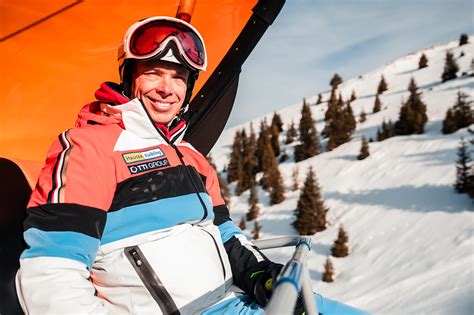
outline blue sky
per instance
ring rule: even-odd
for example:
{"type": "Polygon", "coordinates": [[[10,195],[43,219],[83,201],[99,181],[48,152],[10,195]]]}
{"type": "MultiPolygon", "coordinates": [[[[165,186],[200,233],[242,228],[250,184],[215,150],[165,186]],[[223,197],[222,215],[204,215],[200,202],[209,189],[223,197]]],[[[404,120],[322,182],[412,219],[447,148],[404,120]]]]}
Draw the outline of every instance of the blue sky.
{"type": "Polygon", "coordinates": [[[350,79],[414,51],[440,43],[459,39],[460,33],[474,34],[474,0],[400,0],[396,1],[380,0],[286,0],[286,4],[275,22],[268,30],[244,65],[240,80],[236,101],[227,126],[232,126],[249,120],[300,101],[306,96],[314,95],[329,89],[329,80],[336,71],[345,79],[350,79]]]}

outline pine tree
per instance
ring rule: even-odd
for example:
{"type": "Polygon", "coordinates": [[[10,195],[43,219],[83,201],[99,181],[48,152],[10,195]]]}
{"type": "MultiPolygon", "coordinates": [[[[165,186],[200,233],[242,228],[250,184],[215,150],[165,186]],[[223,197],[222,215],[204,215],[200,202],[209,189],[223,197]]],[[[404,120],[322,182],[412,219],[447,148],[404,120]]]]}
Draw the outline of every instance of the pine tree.
{"type": "Polygon", "coordinates": [[[299,189],[299,170],[297,164],[293,169],[292,176],[292,180],[293,184],[292,186],[292,190],[295,191],[299,189]]]}
{"type": "Polygon", "coordinates": [[[358,156],[357,157],[358,160],[362,160],[366,158],[370,155],[368,142],[364,136],[362,136],[362,142],[360,152],[358,156]]]}
{"type": "Polygon", "coordinates": [[[387,126],[387,128],[385,132],[386,139],[390,138],[394,136],[395,136],[395,129],[394,125],[391,120],[389,120],[387,126]]]}
{"type": "Polygon", "coordinates": [[[457,100],[454,106],[447,111],[443,123],[442,134],[449,134],[454,132],[462,128],[467,127],[474,123],[474,112],[472,108],[472,101],[468,99],[468,95],[463,92],[458,92],[457,100]]]}
{"type": "Polygon", "coordinates": [[[303,187],[302,188],[295,212],[296,219],[293,223],[293,225],[300,235],[312,235],[318,232],[326,229],[326,214],[328,210],[323,201],[320,194],[320,188],[317,181],[316,176],[311,166],[310,167],[303,187]]]}
{"type": "MultiPolygon", "coordinates": [[[[250,159],[253,154],[252,150],[254,147],[250,148],[250,155],[249,151],[245,149],[250,147],[250,141],[249,137],[247,137],[245,129],[242,129],[241,133],[241,137],[242,145],[240,155],[240,163],[239,176],[237,180],[237,185],[235,191],[236,195],[240,197],[241,193],[250,187],[250,183],[249,182],[253,176],[253,174],[246,174],[245,165],[246,161],[248,163],[247,159],[250,159]]],[[[252,171],[250,169],[247,173],[252,171]]]]}
{"type": "Polygon", "coordinates": [[[359,122],[362,123],[366,121],[366,114],[364,110],[363,108],[360,114],[359,122]]]}
{"type": "Polygon", "coordinates": [[[239,223],[239,227],[242,231],[246,229],[246,221],[244,216],[242,216],[240,221],[239,223]]]}
{"type": "Polygon", "coordinates": [[[337,89],[337,86],[343,82],[341,77],[340,77],[336,72],[330,81],[330,84],[332,88],[333,89],[337,89]]]}
{"type": "Polygon", "coordinates": [[[471,160],[467,145],[464,139],[465,138],[461,138],[460,145],[457,152],[458,158],[456,162],[456,181],[454,185],[455,190],[459,193],[464,193],[468,191],[470,171],[471,166],[470,165],[471,160]]]}
{"type": "Polygon", "coordinates": [[[457,126],[456,125],[456,121],[453,112],[453,111],[451,108],[447,110],[445,119],[443,121],[442,133],[444,134],[448,134],[453,133],[458,130],[457,126]]]}
{"type": "Polygon", "coordinates": [[[459,46],[461,46],[469,43],[468,39],[468,35],[466,34],[462,34],[460,35],[459,46]]]}
{"type": "Polygon", "coordinates": [[[402,106],[400,110],[399,119],[395,125],[395,133],[398,135],[423,134],[424,130],[424,126],[428,119],[426,113],[426,105],[422,102],[421,97],[421,93],[418,93],[418,88],[414,79],[412,77],[408,88],[410,95],[408,99],[402,106]]]}
{"type": "Polygon", "coordinates": [[[326,125],[324,130],[328,138],[326,149],[330,151],[340,145],[349,141],[354,130],[356,122],[355,121],[350,104],[344,105],[344,101],[341,95],[339,95],[339,98],[336,104],[332,109],[333,113],[329,115],[332,118],[326,121],[326,125]]]}
{"type": "Polygon", "coordinates": [[[248,139],[245,128],[242,128],[241,132],[242,144],[243,144],[242,147],[242,152],[243,150],[246,146],[247,144],[248,146],[248,139]]]}
{"type": "Polygon", "coordinates": [[[294,156],[295,154],[295,161],[298,162],[319,154],[319,141],[316,130],[314,121],[312,117],[310,106],[309,106],[304,99],[301,114],[301,118],[299,126],[299,136],[300,144],[295,147],[294,156]]]}
{"type": "Polygon", "coordinates": [[[273,169],[270,174],[269,181],[270,204],[270,205],[274,205],[280,203],[285,200],[284,190],[283,179],[276,163],[274,164],[273,165],[273,169]]]}
{"type": "Polygon", "coordinates": [[[327,282],[329,283],[334,281],[333,276],[334,278],[334,268],[332,263],[329,257],[327,257],[326,262],[324,267],[325,269],[323,276],[322,281],[327,282]]]}
{"type": "Polygon", "coordinates": [[[381,76],[381,80],[378,86],[377,90],[377,94],[381,94],[386,91],[388,90],[388,86],[383,75],[381,76]]]}
{"type": "Polygon", "coordinates": [[[454,109],[457,126],[460,129],[469,126],[474,123],[474,111],[472,106],[473,102],[468,99],[468,95],[462,92],[458,92],[458,96],[456,104],[454,105],[454,109]]]}
{"type": "MultiPolygon", "coordinates": [[[[324,121],[327,122],[333,119],[337,110],[338,100],[336,93],[336,89],[333,89],[332,88],[330,97],[328,101],[328,105],[325,115],[324,121]]],[[[327,137],[324,130],[323,129],[322,133],[324,137],[327,137]]]]}
{"type": "Polygon", "coordinates": [[[218,173],[218,176],[217,176],[220,188],[221,195],[228,209],[229,208],[230,210],[230,204],[231,196],[230,189],[229,189],[227,181],[221,176],[218,173]]]}
{"type": "Polygon", "coordinates": [[[419,69],[420,69],[424,68],[428,66],[428,60],[425,54],[423,53],[420,58],[419,61],[419,69]]]}
{"type": "Polygon", "coordinates": [[[243,148],[242,135],[238,129],[234,137],[234,141],[232,146],[232,150],[229,163],[227,169],[227,179],[229,183],[231,183],[237,180],[242,177],[242,165],[243,167],[242,158],[242,152],[243,148]]]}
{"type": "Polygon", "coordinates": [[[354,90],[352,90],[351,96],[349,102],[351,102],[357,99],[356,94],[354,90]]]}
{"type": "Polygon", "coordinates": [[[323,101],[322,100],[322,96],[320,92],[318,95],[318,98],[316,104],[318,105],[322,103],[323,101]]]}
{"type": "Polygon", "coordinates": [[[243,185],[242,178],[237,181],[237,184],[235,188],[235,194],[236,196],[240,196],[246,189],[244,189],[243,185]]]}
{"type": "Polygon", "coordinates": [[[338,234],[338,238],[335,241],[331,249],[332,256],[337,257],[344,257],[348,256],[349,252],[348,243],[348,237],[346,232],[342,226],[340,226],[338,234]]]}
{"type": "Polygon", "coordinates": [[[281,154],[278,160],[280,164],[281,163],[282,163],[286,161],[289,157],[287,153],[286,149],[283,149],[281,152],[281,154]]]}
{"type": "Polygon", "coordinates": [[[276,126],[279,133],[283,131],[283,124],[280,115],[276,112],[274,112],[271,123],[271,127],[276,126]]]}
{"type": "Polygon", "coordinates": [[[279,203],[285,199],[284,195],[283,180],[280,173],[278,168],[278,164],[273,151],[269,135],[268,128],[264,133],[262,137],[267,139],[263,141],[264,147],[262,148],[261,157],[261,171],[263,172],[262,177],[260,181],[262,187],[270,193],[270,203],[275,204],[279,203]]]}
{"type": "Polygon", "coordinates": [[[394,126],[391,120],[387,123],[386,124],[385,119],[382,123],[381,127],[381,131],[379,128],[377,131],[377,141],[382,141],[386,139],[390,138],[394,136],[394,126]]]}
{"type": "Polygon", "coordinates": [[[347,102],[345,109],[345,114],[344,112],[347,129],[351,135],[356,128],[356,121],[353,112],[350,102],[347,102]]]}
{"type": "Polygon", "coordinates": [[[322,131],[321,132],[322,137],[327,138],[328,138],[330,133],[331,133],[331,123],[336,117],[338,109],[338,100],[335,89],[331,90],[331,95],[328,101],[327,111],[326,109],[325,115],[324,122],[325,120],[325,125],[322,131]]]}
{"type": "MultiPolygon", "coordinates": [[[[216,173],[220,189],[220,192],[223,199],[228,209],[229,207],[230,209],[230,201],[231,195],[230,190],[229,190],[227,181],[217,172],[216,173]]],[[[206,158],[213,169],[216,170],[217,168],[214,162],[213,161],[212,155],[209,153],[206,158]]]]}
{"type": "Polygon", "coordinates": [[[441,77],[443,82],[454,79],[457,77],[457,72],[459,71],[459,67],[454,58],[453,54],[449,52],[446,53],[446,54],[444,70],[442,75],[441,77]]]}
{"type": "Polygon", "coordinates": [[[381,103],[379,96],[379,94],[376,94],[376,96],[373,109],[373,113],[379,112],[381,109],[382,104],[381,103]]]}
{"type": "Polygon", "coordinates": [[[263,171],[263,153],[267,144],[271,144],[271,137],[268,125],[267,124],[265,119],[263,119],[260,123],[260,130],[257,142],[257,152],[256,150],[257,164],[256,171],[257,173],[263,171]]]}
{"type": "Polygon", "coordinates": [[[292,121],[289,126],[287,131],[285,143],[288,144],[292,143],[295,139],[297,136],[297,130],[296,130],[294,122],[292,121]]]}
{"type": "Polygon", "coordinates": [[[260,235],[260,233],[262,226],[257,222],[259,221],[255,221],[254,226],[254,228],[252,232],[253,236],[254,241],[255,240],[259,239],[260,235]]]}
{"type": "Polygon", "coordinates": [[[295,126],[294,122],[292,120],[291,124],[291,128],[289,128],[289,131],[293,132],[292,133],[293,138],[297,138],[298,136],[298,132],[296,127],[295,126]]]}
{"type": "Polygon", "coordinates": [[[471,199],[474,199],[474,165],[471,165],[470,169],[470,173],[468,177],[468,181],[466,189],[466,192],[471,199]]]}
{"type": "Polygon", "coordinates": [[[279,135],[280,133],[278,128],[277,125],[273,124],[272,124],[270,128],[271,138],[271,143],[273,151],[275,155],[275,157],[278,157],[280,155],[281,151],[280,152],[279,135]]]}
{"type": "Polygon", "coordinates": [[[257,172],[257,155],[256,157],[257,141],[256,136],[251,123],[250,128],[250,134],[247,140],[246,145],[244,148],[243,169],[242,180],[242,191],[248,190],[251,186],[251,182],[255,179],[254,178],[257,172]]]}
{"type": "Polygon", "coordinates": [[[264,148],[263,148],[261,165],[262,175],[260,182],[261,186],[262,184],[262,188],[268,191],[271,185],[271,181],[272,171],[273,171],[275,167],[273,166],[277,164],[276,161],[275,156],[270,142],[267,142],[264,148]]]}
{"type": "Polygon", "coordinates": [[[246,220],[249,221],[256,219],[259,215],[260,208],[258,206],[258,198],[255,181],[252,181],[252,185],[250,188],[250,195],[248,201],[249,207],[248,211],[246,215],[246,220]]]}
{"type": "Polygon", "coordinates": [[[376,137],[377,141],[383,141],[384,139],[382,135],[382,130],[381,132],[380,128],[377,128],[376,137]]]}

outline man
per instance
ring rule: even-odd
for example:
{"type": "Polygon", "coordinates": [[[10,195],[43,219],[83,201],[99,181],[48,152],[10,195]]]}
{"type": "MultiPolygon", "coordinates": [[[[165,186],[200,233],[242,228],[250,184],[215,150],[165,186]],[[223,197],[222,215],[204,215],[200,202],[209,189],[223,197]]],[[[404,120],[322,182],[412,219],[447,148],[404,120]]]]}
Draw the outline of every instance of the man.
{"type": "Polygon", "coordinates": [[[17,280],[17,291],[23,311],[30,314],[65,313],[92,313],[175,314],[240,312],[261,313],[272,292],[265,282],[276,277],[282,266],[270,261],[244,237],[243,233],[232,222],[220,193],[216,174],[205,158],[188,143],[182,141],[187,126],[181,115],[186,111],[197,75],[206,68],[206,51],[201,35],[188,23],[169,17],[152,17],[133,24],[127,32],[119,49],[119,68],[122,84],[103,83],[95,95],[98,100],[82,107],[75,128],[62,133],[50,149],[45,164],[29,202],[24,237],[28,247],[21,256],[17,280]]]}

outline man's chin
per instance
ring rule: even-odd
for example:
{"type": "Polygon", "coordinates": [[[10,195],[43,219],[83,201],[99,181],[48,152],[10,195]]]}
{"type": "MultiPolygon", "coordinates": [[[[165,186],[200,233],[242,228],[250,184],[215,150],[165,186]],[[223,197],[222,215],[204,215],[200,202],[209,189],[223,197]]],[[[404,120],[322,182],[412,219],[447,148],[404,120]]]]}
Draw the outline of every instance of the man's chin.
{"type": "Polygon", "coordinates": [[[174,115],[169,115],[171,114],[166,115],[160,114],[162,115],[152,115],[151,117],[152,119],[155,123],[160,124],[167,125],[174,117],[174,115]]]}

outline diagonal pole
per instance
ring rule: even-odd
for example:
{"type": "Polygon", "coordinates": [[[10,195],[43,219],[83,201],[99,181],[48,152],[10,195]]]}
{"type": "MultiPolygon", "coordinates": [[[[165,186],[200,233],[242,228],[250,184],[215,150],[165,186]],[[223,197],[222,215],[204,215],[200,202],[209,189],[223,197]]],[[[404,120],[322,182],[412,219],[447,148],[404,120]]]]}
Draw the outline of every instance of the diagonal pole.
{"type": "Polygon", "coordinates": [[[253,244],[261,249],[265,249],[296,245],[295,251],[292,258],[285,266],[279,276],[271,298],[265,309],[265,313],[270,315],[279,314],[293,314],[294,309],[299,292],[302,292],[306,313],[310,315],[317,315],[318,311],[311,285],[311,281],[309,273],[306,267],[307,254],[311,251],[311,236],[288,236],[273,239],[254,241],[253,244]]]}

